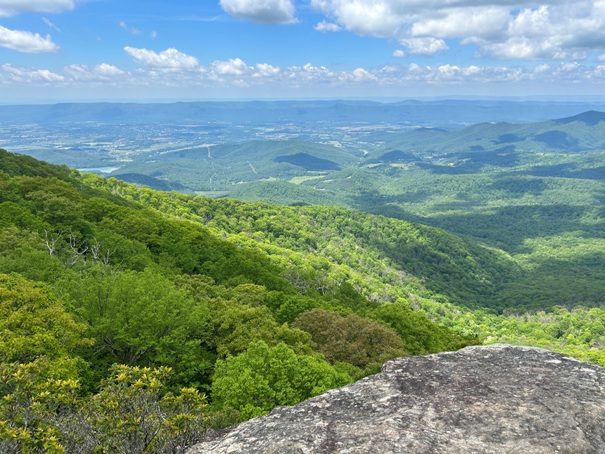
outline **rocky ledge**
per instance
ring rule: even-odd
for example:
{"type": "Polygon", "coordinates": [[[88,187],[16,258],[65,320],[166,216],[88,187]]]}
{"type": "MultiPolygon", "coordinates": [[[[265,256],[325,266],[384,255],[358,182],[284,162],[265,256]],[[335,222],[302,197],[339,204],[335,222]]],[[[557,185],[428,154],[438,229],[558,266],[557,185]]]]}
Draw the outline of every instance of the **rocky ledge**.
{"type": "Polygon", "coordinates": [[[563,453],[605,453],[605,369],[545,350],[503,345],[464,348],[456,352],[401,358],[387,362],[380,373],[339,389],[333,390],[292,407],[278,407],[265,416],[242,423],[230,431],[191,448],[187,454],[231,453],[262,454],[315,453],[563,453]]]}

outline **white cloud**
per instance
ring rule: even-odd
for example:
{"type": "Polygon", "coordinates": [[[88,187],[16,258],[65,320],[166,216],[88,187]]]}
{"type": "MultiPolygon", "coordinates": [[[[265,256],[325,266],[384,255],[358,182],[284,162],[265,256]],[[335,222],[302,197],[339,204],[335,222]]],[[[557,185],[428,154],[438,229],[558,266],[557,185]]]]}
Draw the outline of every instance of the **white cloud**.
{"type": "Polygon", "coordinates": [[[6,48],[25,53],[36,53],[53,52],[58,50],[59,46],[53,42],[50,36],[43,37],[38,34],[34,34],[30,32],[17,30],[11,30],[4,27],[0,26],[0,47],[6,48]]]}
{"type": "Polygon", "coordinates": [[[446,65],[438,66],[437,71],[440,76],[444,78],[449,79],[453,78],[459,75],[461,71],[460,67],[453,65],[448,64],[446,65]]]}
{"type": "Polygon", "coordinates": [[[363,35],[386,37],[394,36],[404,22],[395,12],[393,7],[397,4],[396,0],[389,1],[385,0],[311,0],[311,4],[314,8],[324,12],[330,17],[334,17],[337,23],[341,24],[347,30],[363,35]]]}
{"type": "Polygon", "coordinates": [[[72,10],[75,6],[75,0],[0,0],[0,17],[11,16],[26,12],[44,12],[55,13],[72,10]]]}
{"type": "Polygon", "coordinates": [[[282,84],[292,89],[298,89],[303,87],[328,85],[338,83],[339,80],[343,80],[347,79],[340,74],[330,71],[326,66],[315,66],[310,63],[308,63],[302,66],[293,66],[282,69],[283,74],[281,78],[282,84]]]}
{"type": "Polygon", "coordinates": [[[97,65],[72,64],[58,73],[45,69],[22,68],[8,64],[0,65],[0,84],[4,90],[12,85],[22,91],[25,86],[29,94],[37,89],[46,90],[50,87],[60,90],[92,90],[96,93],[112,93],[112,89],[122,93],[179,93],[254,93],[274,97],[300,90],[305,93],[320,93],[333,96],[337,93],[359,94],[359,84],[367,84],[364,93],[380,93],[394,95],[414,95],[418,93],[463,94],[491,91],[497,87],[498,93],[519,93],[522,87],[538,87],[550,93],[560,92],[563,87],[578,87],[585,91],[599,89],[605,84],[605,65],[590,66],[579,62],[568,62],[515,66],[467,65],[443,64],[430,66],[413,63],[404,65],[394,64],[376,68],[357,68],[350,70],[334,70],[325,66],[317,66],[310,63],[301,66],[279,67],[267,63],[248,65],[241,59],[236,58],[226,61],[215,61],[206,70],[200,66],[194,71],[165,71],[153,66],[144,66],[132,72],[127,72],[113,65],[105,63],[97,65]]]}
{"type": "Polygon", "coordinates": [[[280,67],[276,67],[269,64],[257,64],[255,68],[256,72],[253,75],[253,77],[269,77],[278,75],[281,71],[280,67]]]}
{"type": "MultiPolygon", "coordinates": [[[[541,2],[532,0],[311,0],[311,6],[326,15],[330,22],[361,35],[392,38],[399,40],[431,40],[440,50],[444,50],[444,40],[457,40],[463,45],[477,46],[479,56],[489,56],[505,59],[575,59],[586,58],[592,53],[605,54],[605,0],[545,0],[541,2]]],[[[434,48],[418,41],[410,41],[409,52],[428,55],[434,52],[434,48]]]]}
{"type": "Polygon", "coordinates": [[[497,39],[506,32],[511,18],[509,9],[501,6],[485,6],[479,7],[467,7],[456,9],[445,9],[436,14],[421,14],[412,22],[410,32],[412,36],[430,36],[444,38],[455,38],[466,39],[476,37],[487,39],[497,39]]]}
{"type": "Polygon", "coordinates": [[[316,31],[323,32],[337,32],[343,29],[338,24],[330,23],[324,20],[318,23],[314,27],[316,31]]]}
{"type": "Polygon", "coordinates": [[[220,0],[220,5],[227,13],[236,18],[249,20],[256,23],[263,24],[286,24],[296,22],[294,5],[293,0],[220,0]]]}
{"type": "Polygon", "coordinates": [[[238,76],[247,73],[250,69],[245,62],[238,58],[234,59],[231,59],[227,61],[216,61],[212,63],[212,68],[214,73],[220,75],[234,75],[238,76]]]}
{"type": "Polygon", "coordinates": [[[564,71],[567,72],[576,71],[580,68],[580,64],[576,62],[570,62],[568,63],[563,63],[560,68],[564,71]]]}
{"type": "Polygon", "coordinates": [[[126,82],[143,86],[200,87],[212,87],[223,90],[231,88],[248,88],[267,93],[288,92],[292,90],[327,90],[326,93],[334,93],[340,90],[358,90],[360,83],[371,83],[369,87],[391,90],[401,93],[410,87],[438,87],[441,91],[449,87],[472,87],[469,92],[474,92],[483,85],[497,84],[500,91],[505,83],[515,84],[520,82],[541,84],[572,83],[583,81],[602,84],[605,80],[605,65],[599,70],[574,63],[565,63],[553,68],[540,65],[533,67],[518,67],[444,64],[432,67],[417,64],[401,65],[392,64],[378,68],[360,68],[344,71],[337,71],[325,66],[318,66],[308,63],[302,66],[279,67],[265,63],[248,66],[240,57],[224,61],[214,61],[205,72],[201,70],[194,72],[166,72],[160,73],[152,69],[141,69],[136,72],[124,75],[121,80],[126,82]]]}
{"type": "Polygon", "coordinates": [[[124,30],[131,34],[136,35],[141,35],[143,32],[140,30],[134,27],[131,27],[128,25],[123,21],[122,20],[119,24],[120,27],[124,30]]]}
{"type": "Polygon", "coordinates": [[[405,51],[404,51],[401,49],[397,49],[393,51],[392,55],[395,57],[405,57],[406,55],[405,51]]]}
{"type": "Polygon", "coordinates": [[[42,21],[50,28],[53,29],[58,32],[61,33],[61,31],[59,27],[55,25],[55,24],[45,17],[42,17],[42,21]]]}
{"type": "Polygon", "coordinates": [[[411,75],[415,75],[418,76],[426,74],[432,72],[431,68],[427,66],[423,68],[419,65],[415,63],[412,63],[408,65],[407,69],[407,73],[411,75]]]}
{"type": "Polygon", "coordinates": [[[373,74],[362,68],[356,68],[350,75],[352,80],[356,82],[361,82],[378,81],[377,77],[373,74]]]}
{"type": "Polygon", "coordinates": [[[151,50],[129,47],[131,46],[125,46],[124,51],[133,58],[136,62],[141,63],[152,68],[163,70],[192,70],[200,67],[198,60],[194,57],[183,53],[174,48],[167,49],[158,53],[151,50]]]}
{"type": "Polygon", "coordinates": [[[447,44],[441,39],[434,38],[430,37],[425,38],[406,38],[400,40],[400,44],[406,47],[409,53],[423,55],[432,55],[440,51],[448,50],[447,44]]]}
{"type": "Polygon", "coordinates": [[[82,65],[76,64],[65,67],[65,71],[77,80],[111,80],[117,77],[125,75],[126,73],[113,65],[104,63],[94,66],[82,65]]]}
{"type": "Polygon", "coordinates": [[[323,66],[316,67],[310,63],[306,63],[302,68],[294,67],[292,68],[296,71],[300,70],[300,74],[304,74],[307,78],[315,76],[332,76],[333,74],[327,67],[323,66]]]}
{"type": "Polygon", "coordinates": [[[20,68],[9,64],[5,64],[1,67],[3,71],[9,74],[14,82],[26,83],[33,82],[42,82],[46,83],[51,82],[59,82],[64,81],[64,77],[45,69],[30,69],[20,68]]]}

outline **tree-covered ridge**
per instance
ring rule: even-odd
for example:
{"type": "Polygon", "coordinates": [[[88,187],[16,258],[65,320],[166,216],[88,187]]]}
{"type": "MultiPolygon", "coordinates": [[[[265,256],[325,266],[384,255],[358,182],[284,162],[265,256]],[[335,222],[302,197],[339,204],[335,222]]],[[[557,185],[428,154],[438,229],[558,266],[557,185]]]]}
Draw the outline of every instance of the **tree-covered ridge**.
{"type": "MultiPolygon", "coordinates": [[[[341,206],[441,228],[507,252],[523,270],[524,281],[513,281],[489,305],[502,310],[509,306],[545,309],[553,305],[573,305],[579,303],[592,306],[601,305],[605,292],[605,245],[602,232],[605,227],[605,214],[602,204],[605,187],[605,153],[601,150],[578,153],[564,153],[546,150],[499,153],[466,151],[435,159],[430,163],[385,163],[345,170],[326,176],[303,181],[298,184],[283,182],[265,182],[254,187],[239,185],[232,193],[233,197],[248,201],[261,200],[284,204],[318,203],[341,206]],[[520,159],[506,163],[497,161],[513,154],[520,159]]],[[[472,146],[472,142],[466,145],[468,151],[472,146]]]]}
{"type": "Polygon", "coordinates": [[[181,184],[183,192],[204,191],[225,191],[243,182],[270,180],[286,180],[307,175],[309,172],[322,174],[356,164],[363,155],[360,151],[353,149],[345,149],[331,145],[292,140],[255,140],[242,143],[200,146],[173,152],[158,153],[154,152],[135,157],[132,162],[122,163],[119,170],[112,172],[112,176],[119,178],[126,174],[126,180],[160,189],[169,184],[181,184]]]}
{"type": "MultiPolygon", "coordinates": [[[[254,225],[254,232],[240,231],[238,211],[220,210],[205,198],[208,210],[201,212],[170,201],[181,199],[178,194],[147,191],[136,202],[133,196],[140,188],[103,180],[0,150],[0,313],[6,316],[0,324],[1,362],[0,447],[3,452],[179,452],[177,447],[195,441],[205,429],[266,412],[276,405],[291,404],[377,370],[383,360],[402,354],[417,354],[458,348],[476,340],[462,337],[412,309],[408,300],[395,294],[381,298],[378,274],[373,271],[364,279],[364,268],[337,262],[302,232],[297,236],[289,226],[280,235],[278,226],[254,225]],[[363,354],[364,348],[330,350],[331,346],[313,338],[321,317],[302,317],[309,312],[351,323],[360,332],[374,333],[372,349],[363,354]],[[253,238],[256,230],[284,241],[273,244],[253,238]],[[217,219],[206,227],[198,218],[217,219]],[[287,235],[293,236],[288,250],[287,235]]],[[[433,298],[420,281],[393,267],[390,274],[413,283],[405,292],[427,293],[420,298],[433,298]]],[[[383,270],[383,257],[374,252],[367,253],[368,270],[383,270]]],[[[265,222],[278,207],[251,205],[250,211],[266,210],[265,222]]]]}
{"type": "MultiPolygon", "coordinates": [[[[586,332],[586,320],[590,318],[592,326],[605,324],[599,308],[590,309],[591,317],[585,317],[586,307],[598,306],[602,300],[602,281],[598,277],[603,268],[599,266],[598,245],[588,239],[600,236],[599,216],[589,215],[595,209],[585,208],[586,217],[574,215],[574,206],[556,208],[547,206],[537,211],[531,206],[511,208],[510,221],[494,216],[491,224],[483,226],[479,219],[469,219],[468,228],[493,229],[495,239],[499,228],[503,241],[521,241],[522,236],[529,234],[536,240],[521,243],[527,255],[514,257],[493,247],[478,246],[476,242],[422,226],[338,208],[299,205],[291,207],[277,206],[259,202],[245,203],[227,199],[214,200],[177,194],[164,197],[162,193],[125,185],[116,180],[86,176],[91,185],[100,185],[108,190],[122,193],[125,198],[140,201],[165,213],[202,222],[235,243],[264,249],[273,261],[284,267],[298,262],[317,290],[345,276],[354,286],[374,302],[401,301],[462,334],[484,336],[488,341],[504,340],[544,346],[605,364],[599,348],[604,339],[599,328],[578,342],[578,332],[586,332]],[[413,232],[407,241],[426,248],[421,254],[429,260],[420,266],[432,268],[436,282],[430,283],[403,269],[416,261],[405,244],[400,250],[397,241],[398,232],[413,232]],[[531,322],[520,322],[516,317],[527,313],[528,321],[537,308],[548,314],[543,332],[539,333],[531,322]],[[453,279],[438,274],[453,263],[462,269],[455,274],[467,279],[453,279]],[[471,311],[447,301],[469,305],[473,301],[480,301],[479,307],[488,308],[487,312],[477,308],[471,311]],[[391,245],[396,255],[387,255],[388,249],[375,248],[375,243],[391,245]],[[574,236],[557,238],[556,231],[575,230],[574,236]],[[420,231],[427,235],[418,242],[413,241],[420,231]],[[436,284],[446,289],[442,294],[434,292],[436,284]],[[516,233],[513,227],[523,224],[527,228],[516,233]],[[464,268],[478,271],[476,280],[464,268]],[[470,256],[477,264],[466,264],[470,256]],[[317,279],[317,271],[322,271],[323,279],[317,279]],[[505,316],[493,316],[494,309],[505,316]],[[576,325],[568,323],[570,318],[577,321],[576,325]],[[549,214],[548,221],[540,213],[549,214]],[[563,222],[570,225],[561,230],[563,222]],[[393,257],[400,258],[407,253],[398,263],[393,257]],[[449,261],[440,260],[445,254],[449,261]]],[[[405,217],[431,222],[429,217],[413,216],[408,213],[405,217]]],[[[295,285],[300,275],[300,267],[290,279],[295,285]]],[[[356,176],[348,180],[363,185],[371,180],[356,180],[356,176]]]]}
{"type": "MultiPolygon", "coordinates": [[[[570,242],[562,244],[548,237],[539,238],[544,229],[558,229],[566,217],[553,212],[550,224],[538,217],[526,224],[542,253],[542,257],[529,249],[527,257],[516,258],[496,248],[481,246],[474,241],[416,224],[334,207],[310,206],[278,206],[260,202],[246,203],[228,199],[213,200],[180,194],[165,194],[124,184],[114,179],[105,180],[88,174],[85,178],[91,185],[122,194],[126,199],[137,200],[177,217],[197,220],[236,244],[259,248],[267,252],[272,261],[287,269],[296,264],[295,273],[288,276],[289,280],[304,292],[308,287],[321,292],[334,287],[334,282],[343,282],[343,277],[376,305],[393,301],[396,307],[411,307],[462,334],[477,336],[491,342],[500,340],[543,346],[605,364],[601,346],[605,339],[601,327],[605,326],[605,315],[600,308],[602,282],[595,278],[601,271],[598,255],[584,263],[587,236],[577,240],[575,254],[570,242]],[[417,264],[414,253],[419,252],[427,260],[419,265],[420,269],[430,269],[436,282],[419,278],[409,266],[417,264]],[[551,251],[562,246],[560,252],[571,254],[554,261],[551,251]],[[592,292],[594,299],[584,300],[572,296],[592,292]],[[457,267],[454,280],[446,273],[453,267],[457,267]],[[571,260],[577,273],[568,274],[571,260]],[[534,323],[535,318],[544,322],[543,329],[534,323]],[[477,301],[472,311],[467,308],[477,301]]],[[[567,218],[571,224],[597,233],[599,218],[594,216],[591,222],[572,223],[572,217],[567,218]]],[[[515,231],[494,217],[492,227],[510,235],[515,231]]],[[[537,213],[529,207],[511,212],[511,220],[523,221],[523,212],[537,213]]],[[[482,227],[477,221],[469,227],[482,227]]],[[[380,310],[393,306],[382,304],[380,310]]],[[[338,294],[347,290],[338,287],[338,294]]],[[[553,208],[544,207],[544,213],[553,208]]],[[[524,242],[526,248],[533,243],[524,242]]]]}
{"type": "Polygon", "coordinates": [[[484,307],[487,299],[491,298],[504,282],[514,279],[520,271],[516,264],[504,253],[434,228],[401,220],[336,207],[316,206],[280,206],[259,202],[247,203],[229,199],[212,199],[173,193],[168,197],[159,192],[127,185],[115,179],[106,180],[92,175],[84,175],[88,184],[121,193],[128,200],[138,201],[179,218],[189,219],[203,224],[214,231],[229,234],[233,242],[265,250],[274,262],[281,266],[301,264],[303,269],[294,268],[295,272],[311,277],[298,284],[291,271],[287,271],[291,282],[300,289],[312,282],[316,290],[324,293],[344,282],[349,282],[371,300],[379,302],[395,300],[402,288],[410,287],[412,292],[436,295],[441,294],[462,305],[484,307]],[[371,294],[380,283],[388,283],[397,289],[395,293],[371,294]],[[373,276],[381,276],[373,286],[367,284],[373,276]]]}
{"type": "Polygon", "coordinates": [[[390,147],[413,150],[417,156],[445,156],[463,151],[479,153],[489,150],[493,151],[504,150],[512,151],[519,150],[545,150],[561,152],[579,152],[591,150],[599,150],[605,148],[605,112],[588,111],[578,115],[541,122],[523,124],[503,122],[490,122],[478,123],[461,129],[449,131],[421,128],[408,133],[392,135],[386,142],[390,147]]]}

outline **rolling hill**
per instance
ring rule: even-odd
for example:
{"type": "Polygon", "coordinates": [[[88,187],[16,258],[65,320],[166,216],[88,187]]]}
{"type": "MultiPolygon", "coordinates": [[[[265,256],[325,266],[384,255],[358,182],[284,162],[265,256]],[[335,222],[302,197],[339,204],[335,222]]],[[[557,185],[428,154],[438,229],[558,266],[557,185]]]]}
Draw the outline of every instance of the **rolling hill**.
{"type": "Polygon", "coordinates": [[[330,145],[290,140],[286,141],[257,141],[201,147],[174,152],[139,155],[136,159],[110,174],[118,178],[125,174],[139,174],[170,182],[179,183],[196,191],[229,190],[234,184],[272,179],[288,180],[298,176],[303,176],[316,172],[327,172],[357,165],[363,154],[357,150],[340,148],[330,145]]]}
{"type": "Polygon", "coordinates": [[[591,151],[605,148],[605,113],[596,111],[588,111],[575,116],[535,123],[518,124],[508,123],[481,123],[464,128],[450,131],[420,128],[407,133],[391,135],[384,143],[389,147],[404,150],[426,158],[446,157],[462,153],[465,158],[474,153],[479,155],[490,152],[495,153],[522,151],[575,152],[591,151]]]}

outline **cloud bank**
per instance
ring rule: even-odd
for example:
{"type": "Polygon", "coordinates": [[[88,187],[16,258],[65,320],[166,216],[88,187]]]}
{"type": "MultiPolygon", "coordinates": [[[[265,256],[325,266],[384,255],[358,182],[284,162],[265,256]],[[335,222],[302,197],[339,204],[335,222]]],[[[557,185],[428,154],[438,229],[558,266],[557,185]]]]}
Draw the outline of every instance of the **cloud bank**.
{"type": "Polygon", "coordinates": [[[286,24],[296,22],[294,5],[293,0],[220,0],[220,5],[226,13],[236,18],[249,20],[256,23],[268,25],[271,24],[286,24]]]}
{"type": "Polygon", "coordinates": [[[351,32],[361,35],[397,39],[407,53],[427,55],[446,49],[446,40],[457,40],[460,44],[471,46],[476,50],[476,55],[504,59],[585,59],[590,51],[598,49],[605,50],[605,2],[601,0],[580,0],[576,1],[546,0],[542,2],[503,0],[311,0],[311,6],[331,19],[333,23],[351,32]]]}
{"type": "Polygon", "coordinates": [[[388,92],[415,94],[420,86],[427,91],[482,86],[497,87],[504,95],[503,88],[530,86],[542,88],[549,87],[558,88],[562,86],[583,88],[600,87],[605,83],[605,64],[587,65],[576,62],[544,63],[521,67],[443,64],[434,65],[408,64],[391,64],[373,68],[358,67],[352,70],[336,70],[325,66],[308,63],[301,66],[289,66],[281,67],[265,63],[251,65],[239,58],[213,61],[204,66],[198,60],[175,49],[156,52],[145,49],[125,48],[126,52],[141,66],[129,71],[107,63],[95,65],[83,65],[73,64],[65,67],[60,71],[19,67],[7,64],[0,66],[0,85],[37,83],[44,86],[109,88],[174,87],[191,92],[211,94],[217,92],[226,93],[234,89],[251,89],[255,93],[263,92],[275,95],[300,90],[310,93],[323,89],[325,93],[348,92],[353,93],[384,89],[388,92]]]}

